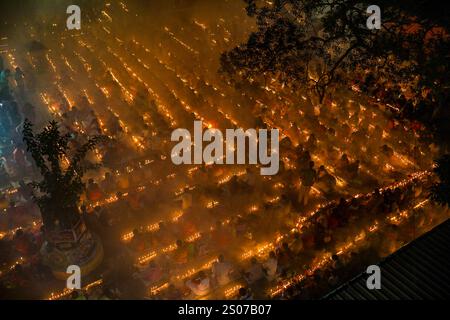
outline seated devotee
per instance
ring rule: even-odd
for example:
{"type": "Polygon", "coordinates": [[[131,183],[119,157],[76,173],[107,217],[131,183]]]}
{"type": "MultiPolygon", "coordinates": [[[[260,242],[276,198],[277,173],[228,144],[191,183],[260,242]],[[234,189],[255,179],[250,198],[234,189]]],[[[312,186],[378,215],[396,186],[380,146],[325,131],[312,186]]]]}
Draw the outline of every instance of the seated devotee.
{"type": "Polygon", "coordinates": [[[98,300],[113,300],[117,299],[113,292],[110,288],[106,287],[102,287],[100,293],[99,291],[99,295],[98,300]]]}
{"type": "Polygon", "coordinates": [[[165,246],[169,244],[173,240],[172,235],[173,237],[173,233],[169,229],[165,223],[161,221],[158,225],[158,229],[155,233],[155,238],[156,242],[160,244],[161,246],[165,246]]]}
{"type": "Polygon", "coordinates": [[[177,240],[176,242],[176,246],[177,246],[174,252],[173,253],[173,259],[176,264],[180,265],[184,265],[188,262],[189,254],[189,249],[187,244],[181,240],[177,240]]]}
{"type": "Polygon", "coordinates": [[[266,274],[267,279],[270,281],[275,279],[277,273],[278,261],[276,255],[274,251],[271,251],[269,254],[269,258],[263,263],[263,267],[266,274]]]}
{"type": "Polygon", "coordinates": [[[204,271],[200,271],[194,278],[189,280],[186,282],[186,286],[190,289],[195,296],[200,297],[204,296],[208,294],[209,294],[211,288],[210,279],[204,271]]]}
{"type": "Polygon", "coordinates": [[[123,169],[120,174],[116,177],[117,182],[117,186],[120,190],[124,191],[128,189],[130,186],[130,184],[128,175],[126,171],[126,169],[123,169]]]}
{"type": "Polygon", "coordinates": [[[93,118],[85,127],[86,129],[86,133],[91,136],[93,136],[100,135],[102,132],[99,122],[97,118],[93,118]]]}
{"type": "Polygon", "coordinates": [[[347,219],[349,219],[358,215],[364,215],[366,212],[366,206],[361,202],[363,201],[357,198],[352,198],[350,201],[350,202],[346,211],[347,219]]]}
{"type": "Polygon", "coordinates": [[[359,171],[360,162],[361,161],[357,160],[356,161],[348,165],[346,172],[350,179],[354,179],[358,177],[359,171]]]}
{"type": "Polygon", "coordinates": [[[253,295],[250,288],[244,287],[243,287],[239,289],[237,299],[240,300],[253,300],[253,295]]]}
{"type": "Polygon", "coordinates": [[[348,219],[347,213],[348,209],[348,205],[347,201],[343,198],[341,197],[337,206],[332,209],[332,213],[331,214],[336,217],[339,223],[339,227],[341,227],[347,223],[347,217],[348,219]]]}
{"type": "Polygon", "coordinates": [[[103,197],[103,193],[99,186],[93,179],[89,179],[88,181],[88,185],[86,190],[87,198],[91,201],[95,202],[101,200],[103,197]]]}
{"type": "Polygon", "coordinates": [[[131,216],[139,221],[142,217],[142,215],[144,211],[144,206],[143,195],[137,191],[135,190],[131,190],[128,194],[126,201],[130,210],[131,216]]]}
{"type": "Polygon", "coordinates": [[[297,168],[301,170],[301,169],[308,168],[309,164],[311,161],[311,156],[309,151],[307,150],[305,150],[300,153],[297,160],[297,168]]]}
{"type": "Polygon", "coordinates": [[[86,121],[87,118],[88,119],[89,123],[91,118],[96,116],[86,96],[82,95],[83,96],[80,96],[77,102],[78,102],[79,112],[79,118],[80,122],[86,121]]]}
{"type": "Polygon", "coordinates": [[[264,278],[264,270],[262,266],[257,260],[254,256],[251,259],[250,265],[246,271],[244,273],[244,277],[249,284],[253,284],[264,278]]]}
{"type": "Polygon", "coordinates": [[[380,148],[381,153],[385,156],[389,158],[393,156],[394,152],[392,148],[385,144],[380,148]]]}
{"type": "Polygon", "coordinates": [[[376,216],[382,212],[382,207],[384,199],[383,195],[381,194],[379,189],[377,187],[372,194],[370,198],[366,203],[366,209],[368,213],[372,216],[376,216]]]}
{"type": "MultiPolygon", "coordinates": [[[[295,256],[294,255],[289,246],[287,242],[283,242],[281,246],[282,247],[278,249],[276,253],[278,260],[278,268],[280,272],[286,272],[289,268],[292,263],[295,256]]],[[[308,249],[308,243],[306,237],[305,239],[306,234],[303,235],[305,236],[301,239],[305,245],[305,249],[308,249]]]]}
{"type": "Polygon", "coordinates": [[[292,143],[289,137],[284,137],[280,142],[280,146],[279,146],[281,151],[289,152],[292,148],[292,143]]]}
{"type": "Polygon", "coordinates": [[[306,149],[314,153],[317,147],[317,139],[314,134],[311,134],[308,138],[308,139],[305,145],[306,149]]]}
{"type": "Polygon", "coordinates": [[[111,113],[107,118],[106,120],[106,124],[105,124],[108,134],[114,137],[122,131],[124,131],[123,130],[120,124],[119,119],[115,115],[111,113]]]}
{"type": "Polygon", "coordinates": [[[299,290],[298,290],[296,285],[294,285],[287,288],[287,289],[283,291],[281,295],[280,300],[292,300],[297,298],[298,299],[299,290]]]}
{"type": "Polygon", "coordinates": [[[146,269],[141,273],[141,277],[144,282],[148,285],[151,285],[157,283],[163,278],[165,274],[163,268],[156,263],[155,261],[151,261],[146,269]]]}
{"type": "Polygon", "coordinates": [[[74,290],[70,295],[70,300],[87,300],[87,297],[83,290],[74,290]]]}
{"type": "Polygon", "coordinates": [[[198,254],[196,242],[190,241],[188,241],[187,244],[188,256],[188,260],[191,261],[196,257],[197,257],[198,254]]]}
{"type": "Polygon", "coordinates": [[[73,106],[72,107],[66,114],[65,113],[67,121],[72,124],[78,121],[79,119],[80,112],[78,108],[79,107],[73,106]]]}
{"type": "Polygon", "coordinates": [[[196,223],[195,215],[191,212],[187,213],[189,214],[185,214],[178,219],[177,227],[176,230],[177,236],[183,239],[185,239],[197,233],[198,229],[198,223],[196,223]]]}
{"type": "Polygon", "coordinates": [[[302,240],[299,232],[295,232],[293,236],[294,239],[290,246],[292,251],[293,255],[297,257],[302,251],[303,249],[303,242],[302,240]]]}
{"type": "Polygon", "coordinates": [[[215,230],[213,232],[212,236],[212,240],[220,251],[223,251],[228,249],[230,244],[231,244],[232,238],[231,231],[227,228],[224,227],[220,221],[217,221],[215,230]]]}
{"type": "Polygon", "coordinates": [[[348,158],[347,154],[343,154],[336,165],[336,168],[341,171],[346,171],[350,163],[349,159],[348,158]]]}
{"type": "Polygon", "coordinates": [[[314,184],[316,180],[316,172],[314,169],[314,163],[315,162],[311,161],[309,163],[309,167],[300,171],[301,184],[300,186],[298,198],[298,202],[302,205],[306,206],[308,204],[310,193],[311,188],[314,184]]]}
{"type": "Polygon", "coordinates": [[[217,285],[222,286],[228,284],[231,280],[231,275],[233,271],[233,269],[231,263],[227,262],[224,257],[223,255],[219,255],[218,260],[219,261],[214,262],[212,266],[212,275],[217,285]]]}
{"type": "Polygon", "coordinates": [[[182,209],[185,210],[186,210],[192,206],[192,193],[188,191],[190,190],[187,188],[186,187],[183,193],[178,199],[181,200],[182,204],[182,209]]]}
{"type": "Polygon", "coordinates": [[[115,189],[116,187],[116,181],[115,177],[112,173],[108,172],[106,172],[104,178],[100,183],[100,187],[104,193],[105,193],[108,195],[112,193],[115,189]]]}
{"type": "Polygon", "coordinates": [[[133,237],[130,243],[130,247],[131,247],[133,251],[140,253],[144,252],[146,245],[143,233],[138,230],[139,229],[134,229],[133,232],[133,237]]]}
{"type": "Polygon", "coordinates": [[[333,193],[336,187],[336,178],[328,172],[324,166],[323,165],[319,167],[317,178],[317,187],[326,194],[328,194],[333,193]]]}
{"type": "Polygon", "coordinates": [[[87,109],[87,110],[83,112],[81,120],[81,122],[86,129],[91,123],[93,121],[97,120],[97,117],[94,110],[90,108],[87,109]]]}
{"type": "Polygon", "coordinates": [[[199,257],[203,257],[208,255],[212,250],[212,246],[211,235],[208,231],[207,233],[200,233],[200,237],[196,242],[196,246],[197,256],[199,257]]]}
{"type": "Polygon", "coordinates": [[[289,198],[288,194],[282,194],[280,198],[279,202],[272,206],[272,211],[274,217],[278,223],[273,224],[272,228],[284,228],[284,226],[290,226],[290,228],[295,226],[297,216],[292,209],[292,203],[289,198]]]}
{"type": "Polygon", "coordinates": [[[164,296],[164,299],[169,300],[181,300],[183,296],[181,291],[177,288],[171,283],[168,288],[167,291],[164,296]]]}
{"type": "Polygon", "coordinates": [[[385,214],[392,212],[392,191],[389,187],[388,189],[384,190],[383,194],[382,192],[383,200],[381,210],[382,213],[385,214]]]}
{"type": "Polygon", "coordinates": [[[233,224],[234,228],[233,227],[234,235],[237,239],[242,239],[244,238],[246,233],[247,233],[248,227],[247,221],[242,216],[238,216],[234,218],[233,224]]]}
{"type": "Polygon", "coordinates": [[[332,256],[332,260],[331,267],[334,273],[335,274],[339,276],[342,272],[342,269],[344,265],[341,258],[338,255],[334,254],[332,256]]]}

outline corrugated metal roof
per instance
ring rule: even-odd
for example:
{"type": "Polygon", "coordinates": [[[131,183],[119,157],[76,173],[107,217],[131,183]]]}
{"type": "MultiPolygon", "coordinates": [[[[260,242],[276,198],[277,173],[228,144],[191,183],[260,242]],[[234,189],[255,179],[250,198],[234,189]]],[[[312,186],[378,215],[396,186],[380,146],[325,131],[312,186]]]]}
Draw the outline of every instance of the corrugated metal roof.
{"type": "Polygon", "coordinates": [[[366,285],[366,281],[369,275],[364,272],[326,295],[323,299],[328,300],[402,300],[425,299],[450,299],[450,218],[443,223],[400,249],[380,262],[378,265],[381,271],[381,289],[369,290],[366,285]]]}

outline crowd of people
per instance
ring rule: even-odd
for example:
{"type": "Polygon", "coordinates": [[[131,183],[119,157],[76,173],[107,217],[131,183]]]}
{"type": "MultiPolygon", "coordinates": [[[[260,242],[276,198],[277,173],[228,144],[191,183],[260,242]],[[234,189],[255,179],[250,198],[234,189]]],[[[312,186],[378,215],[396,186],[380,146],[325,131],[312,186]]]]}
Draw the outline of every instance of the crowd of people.
{"type": "MultiPolygon", "coordinates": [[[[195,20],[182,27],[176,24],[164,28],[149,42],[128,38],[118,26],[107,25],[118,35],[114,37],[95,25],[87,27],[83,37],[70,39],[63,49],[57,47],[51,37],[42,40],[62,57],[52,53],[30,52],[31,59],[16,59],[27,67],[15,68],[15,84],[11,84],[10,73],[2,73],[2,83],[8,83],[9,101],[17,100],[15,107],[19,116],[13,116],[6,135],[12,143],[1,150],[5,160],[5,183],[0,203],[6,214],[0,216],[0,258],[3,266],[0,281],[7,287],[28,288],[32,283],[47,284],[35,292],[43,295],[59,285],[40,258],[39,250],[45,240],[40,225],[39,213],[26,182],[35,178],[34,164],[20,140],[20,124],[25,118],[34,119],[39,127],[50,115],[58,120],[62,132],[71,134],[70,144],[76,149],[94,135],[107,136],[85,160],[91,164],[102,163],[101,169],[86,175],[86,191],[80,202],[82,217],[90,231],[100,236],[105,250],[105,261],[92,277],[95,284],[62,296],[75,300],[136,298],[175,299],[212,297],[242,299],[271,298],[271,288],[299,274],[307,273],[306,278],[276,295],[280,298],[317,298],[360,270],[367,261],[374,261],[392,252],[398,242],[412,239],[409,225],[384,222],[392,214],[399,215],[426,198],[430,181],[428,176],[397,185],[411,173],[431,167],[431,156],[437,152],[431,140],[419,139],[398,120],[390,120],[385,111],[347,90],[337,91],[335,100],[317,104],[309,97],[272,84],[264,86],[249,83],[234,87],[216,76],[217,57],[227,44],[235,23],[222,19],[220,24],[202,24],[195,20]],[[279,174],[271,178],[260,176],[255,166],[173,166],[170,161],[170,130],[180,126],[188,128],[199,118],[219,128],[234,126],[276,127],[281,130],[279,174]],[[383,236],[369,236],[366,231],[367,247],[340,254],[340,246],[371,226],[377,220],[383,236]],[[329,253],[329,266],[311,271],[317,260],[324,252],[329,253]],[[33,95],[29,87],[43,93],[33,95]],[[32,80],[39,70],[40,81],[32,80]],[[191,63],[182,62],[189,56],[191,63]]],[[[421,217],[424,230],[440,220],[428,212],[421,217]]]]}

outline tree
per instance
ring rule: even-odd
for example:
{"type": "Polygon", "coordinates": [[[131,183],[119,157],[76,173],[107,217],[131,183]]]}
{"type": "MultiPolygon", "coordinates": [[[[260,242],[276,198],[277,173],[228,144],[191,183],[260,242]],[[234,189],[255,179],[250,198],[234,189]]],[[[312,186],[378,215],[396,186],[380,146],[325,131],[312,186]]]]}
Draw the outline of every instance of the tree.
{"type": "Polygon", "coordinates": [[[81,180],[86,171],[94,167],[86,164],[83,161],[87,153],[92,150],[102,137],[100,136],[89,138],[87,142],[73,152],[69,146],[70,134],[61,134],[58,125],[56,121],[52,121],[44,128],[42,132],[36,135],[33,132],[33,125],[27,118],[24,123],[23,134],[23,139],[43,178],[41,182],[35,182],[29,183],[35,191],[34,198],[41,211],[43,223],[46,228],[53,229],[58,226],[64,229],[70,229],[80,218],[78,207],[80,197],[85,190],[85,183],[81,180]]]}
{"type": "Polygon", "coordinates": [[[442,100],[443,92],[446,88],[446,98],[448,102],[449,71],[450,70],[448,24],[449,3],[434,0],[410,1],[378,0],[377,4],[381,9],[381,30],[368,30],[366,23],[369,16],[367,9],[373,2],[363,0],[275,0],[271,2],[254,0],[244,0],[247,5],[247,14],[257,20],[257,31],[250,34],[247,42],[221,55],[221,71],[236,81],[261,81],[268,77],[276,79],[279,83],[294,88],[306,88],[314,90],[321,103],[328,89],[338,83],[353,84],[356,77],[371,74],[372,80],[387,78],[396,87],[401,84],[410,84],[415,95],[409,99],[417,104],[424,99],[423,92],[430,92],[426,99],[442,100]]]}
{"type": "Polygon", "coordinates": [[[442,205],[450,206],[450,154],[446,154],[435,161],[436,167],[435,165],[434,171],[439,178],[439,182],[434,184],[432,187],[431,199],[442,205]]]}

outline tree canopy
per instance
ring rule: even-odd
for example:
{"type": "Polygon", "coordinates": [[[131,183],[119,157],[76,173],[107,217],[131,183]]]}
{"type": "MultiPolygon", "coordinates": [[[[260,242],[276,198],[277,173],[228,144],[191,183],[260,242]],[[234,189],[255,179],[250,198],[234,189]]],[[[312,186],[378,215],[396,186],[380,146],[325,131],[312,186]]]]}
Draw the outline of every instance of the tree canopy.
{"type": "Polygon", "coordinates": [[[272,1],[244,0],[247,5],[247,15],[256,18],[257,30],[249,35],[248,41],[223,54],[221,58],[221,71],[237,81],[259,81],[263,78],[274,78],[279,82],[292,88],[305,87],[314,90],[321,102],[326,94],[326,90],[338,82],[352,84],[359,75],[385,79],[398,86],[404,84],[412,87],[410,99],[415,105],[425,98],[440,102],[444,93],[448,96],[449,75],[449,20],[447,16],[450,3],[433,0],[411,1],[401,0],[397,1],[381,0],[376,3],[381,9],[381,30],[369,29],[366,23],[370,14],[366,11],[373,1],[357,0],[276,0],[272,1]]]}
{"type": "Polygon", "coordinates": [[[34,198],[41,210],[44,225],[49,228],[54,228],[57,224],[62,228],[70,228],[79,219],[78,212],[78,205],[80,197],[85,189],[85,184],[82,179],[85,172],[93,167],[84,163],[83,161],[89,151],[93,149],[98,142],[103,137],[99,136],[89,138],[87,142],[75,150],[71,150],[69,142],[70,140],[70,134],[61,134],[57,121],[52,121],[39,134],[34,134],[33,129],[33,124],[29,121],[25,119],[23,133],[23,139],[43,178],[41,182],[34,182],[29,185],[39,192],[34,194],[34,198]]]}
{"type": "MultiPolygon", "coordinates": [[[[449,105],[450,63],[449,2],[436,0],[400,1],[380,0],[375,2],[363,0],[243,0],[246,4],[247,15],[256,19],[257,30],[251,33],[246,42],[222,54],[221,59],[221,72],[234,82],[264,83],[269,79],[294,90],[306,88],[315,92],[321,103],[337,84],[363,92],[392,107],[400,118],[419,120],[428,126],[442,145],[450,146],[450,109],[449,105]],[[370,15],[367,8],[375,3],[381,10],[381,29],[368,29],[367,22],[370,15]]],[[[448,154],[437,160],[436,172],[442,182],[434,186],[432,198],[442,204],[449,204],[450,182],[448,172],[450,165],[448,154]]]]}

